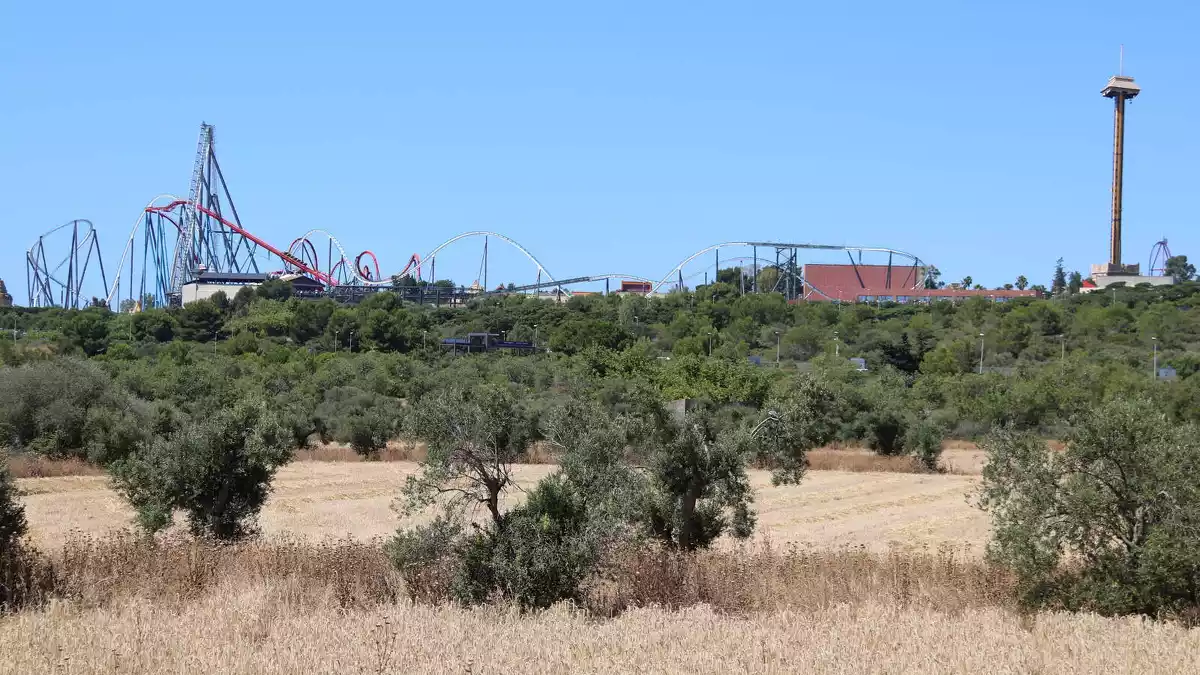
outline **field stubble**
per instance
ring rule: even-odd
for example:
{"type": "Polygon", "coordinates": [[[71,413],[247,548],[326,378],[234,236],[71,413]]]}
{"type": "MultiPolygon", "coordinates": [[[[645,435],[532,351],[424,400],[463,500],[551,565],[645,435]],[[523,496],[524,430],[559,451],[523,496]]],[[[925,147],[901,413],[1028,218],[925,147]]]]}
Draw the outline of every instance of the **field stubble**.
{"type": "MultiPolygon", "coordinates": [[[[1010,577],[982,563],[977,555],[987,535],[987,519],[966,502],[977,479],[962,475],[813,471],[801,486],[771,488],[766,472],[752,471],[764,540],[741,548],[729,544],[691,560],[641,551],[613,558],[607,577],[590,586],[587,611],[562,607],[528,617],[504,607],[473,609],[410,603],[378,542],[402,521],[389,506],[414,464],[308,461],[282,469],[262,519],[264,539],[225,547],[169,535],[158,544],[122,533],[132,515],[99,475],[20,480],[35,542],[50,553],[58,573],[55,597],[45,606],[0,619],[0,673],[62,672],[95,673],[223,672],[227,673],[782,672],[1195,672],[1200,669],[1200,631],[1131,619],[1047,613],[1026,617],[1013,609],[1010,577]]],[[[517,470],[522,485],[530,485],[554,467],[534,464],[517,470]]]]}
{"type": "Polygon", "coordinates": [[[646,552],[617,561],[620,572],[592,597],[591,612],[562,606],[526,617],[505,606],[472,609],[397,601],[396,579],[378,547],[354,542],[256,542],[234,546],[211,545],[180,538],[153,545],[125,536],[100,540],[74,539],[57,558],[67,599],[0,620],[1,673],[64,672],[145,674],[166,672],[295,673],[825,672],[987,672],[992,673],[1193,672],[1200,667],[1200,632],[1138,620],[1060,614],[1020,615],[1009,606],[1010,580],[1002,573],[949,552],[872,554],[864,551],[806,552],[754,544],[744,550],[708,552],[693,560],[646,552]]]}
{"type": "MultiPolygon", "coordinates": [[[[968,503],[968,496],[975,488],[977,478],[960,475],[811,471],[800,486],[772,487],[766,471],[751,471],[759,517],[759,531],[776,543],[825,548],[861,545],[878,552],[898,547],[916,549],[949,544],[980,552],[988,534],[988,518],[968,503]]],[[[302,461],[283,468],[275,479],[273,492],[261,516],[260,525],[266,536],[299,536],[314,540],[349,537],[364,541],[391,535],[405,520],[392,507],[405,479],[417,466],[410,462],[340,462],[302,461]]],[[[105,476],[66,476],[19,480],[34,543],[45,549],[53,549],[75,533],[101,535],[130,527],[133,515],[121,498],[109,488],[105,476]]],[[[555,469],[553,465],[520,465],[515,472],[521,487],[527,488],[555,469]]]]}

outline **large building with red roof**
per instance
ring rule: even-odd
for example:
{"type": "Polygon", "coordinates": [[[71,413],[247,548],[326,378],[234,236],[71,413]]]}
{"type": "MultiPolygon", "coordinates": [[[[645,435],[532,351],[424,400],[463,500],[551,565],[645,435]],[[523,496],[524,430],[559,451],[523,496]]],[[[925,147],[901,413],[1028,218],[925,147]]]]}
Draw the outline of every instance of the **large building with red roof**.
{"type": "Polygon", "coordinates": [[[804,298],[811,301],[862,302],[875,303],[890,302],[901,303],[928,302],[938,299],[958,300],[971,297],[980,296],[999,301],[1022,297],[1038,297],[1038,291],[1024,290],[943,288],[925,289],[926,268],[919,266],[869,265],[855,264],[808,264],[803,267],[804,298]]]}

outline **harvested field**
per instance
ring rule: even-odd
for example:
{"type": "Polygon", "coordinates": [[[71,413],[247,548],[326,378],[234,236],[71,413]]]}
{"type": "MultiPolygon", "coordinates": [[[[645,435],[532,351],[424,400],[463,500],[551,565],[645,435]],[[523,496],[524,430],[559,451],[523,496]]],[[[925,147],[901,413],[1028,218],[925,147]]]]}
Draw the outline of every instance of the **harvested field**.
{"type": "MultiPolygon", "coordinates": [[[[968,504],[966,496],[975,486],[977,478],[956,475],[811,471],[800,486],[772,488],[767,471],[752,471],[752,480],[757,489],[760,532],[777,544],[792,543],[809,547],[865,546],[873,550],[959,545],[979,552],[988,534],[988,517],[968,504]]],[[[417,465],[407,462],[332,462],[310,461],[293,463],[279,472],[273,493],[260,519],[265,535],[291,535],[313,539],[351,537],[362,540],[389,536],[402,521],[391,506],[406,477],[417,465]]],[[[105,476],[70,476],[19,480],[34,542],[45,549],[57,547],[74,531],[98,536],[128,526],[133,515],[118,495],[109,489],[105,476]]],[[[516,473],[524,488],[554,470],[553,465],[524,465],[516,473]]]]}
{"type": "Polygon", "coordinates": [[[231,583],[177,606],[130,600],[91,610],[66,603],[0,620],[0,644],[6,645],[0,673],[68,672],[145,674],[199,672],[242,674],[350,673],[902,673],[1183,673],[1200,671],[1200,631],[1132,619],[1104,619],[1090,615],[1043,614],[1031,619],[1000,608],[967,609],[955,614],[885,601],[740,616],[718,613],[703,605],[674,611],[658,608],[635,609],[603,622],[562,606],[530,617],[502,608],[475,609],[399,604],[343,611],[331,597],[311,597],[286,582],[231,583]]]}

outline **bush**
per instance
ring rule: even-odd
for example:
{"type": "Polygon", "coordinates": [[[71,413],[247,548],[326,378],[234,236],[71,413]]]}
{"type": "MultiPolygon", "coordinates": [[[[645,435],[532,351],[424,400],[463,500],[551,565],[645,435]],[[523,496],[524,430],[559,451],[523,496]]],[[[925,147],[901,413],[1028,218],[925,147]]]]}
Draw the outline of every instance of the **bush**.
{"type": "Polygon", "coordinates": [[[457,574],[464,529],[460,520],[441,514],[432,523],[399,532],[385,544],[385,551],[403,579],[407,593],[412,600],[435,603],[443,601],[449,597],[452,584],[457,574]]]}
{"type": "Polygon", "coordinates": [[[939,464],[942,453],[942,444],[944,433],[942,427],[932,420],[926,419],[915,422],[904,434],[905,451],[916,458],[927,471],[936,472],[940,470],[939,464]]]}
{"type": "MultiPolygon", "coordinates": [[[[114,387],[106,373],[92,363],[74,359],[64,358],[28,364],[17,368],[6,368],[0,383],[0,445],[30,450],[52,458],[76,457],[85,460],[101,432],[106,430],[106,422],[113,417],[126,417],[134,413],[129,397],[114,387]]],[[[134,423],[127,425],[127,430],[137,430],[141,425],[134,423]]]]}
{"type": "Polygon", "coordinates": [[[491,576],[500,595],[514,600],[524,609],[544,609],[560,601],[580,601],[583,583],[593,571],[605,540],[606,530],[601,526],[593,527],[585,497],[562,475],[553,475],[541,480],[529,494],[526,503],[508,512],[502,526],[493,538],[491,549],[491,576]]]}
{"type": "Polygon", "coordinates": [[[1108,614],[1200,616],[1200,485],[1195,478],[1200,462],[1200,429],[1192,425],[1173,425],[1150,400],[1106,403],[1078,420],[1063,452],[1050,452],[1045,442],[1033,434],[999,430],[987,440],[988,462],[984,469],[980,504],[992,513],[994,532],[989,555],[1016,571],[1023,601],[1030,605],[1090,610],[1108,614]]]}
{"type": "Polygon", "coordinates": [[[28,529],[23,507],[18,500],[18,492],[8,469],[7,456],[0,450],[0,613],[17,609],[42,599],[53,586],[53,579],[50,567],[37,553],[26,546],[22,539],[28,529]]]}
{"type": "Polygon", "coordinates": [[[138,522],[146,531],[155,532],[169,525],[175,509],[186,511],[192,534],[222,539],[236,539],[255,532],[254,521],[268,495],[275,471],[290,460],[293,451],[291,434],[264,405],[238,401],[230,409],[217,411],[207,419],[190,421],[166,437],[157,437],[110,466],[116,488],[136,509],[138,522]]]}
{"type": "Polygon", "coordinates": [[[323,400],[314,413],[316,424],[325,438],[349,444],[356,452],[364,457],[374,459],[398,431],[401,412],[399,401],[354,387],[347,386],[334,388],[326,392],[323,400]]]}
{"type": "Polygon", "coordinates": [[[17,489],[12,480],[8,467],[8,456],[0,450],[0,556],[4,556],[12,547],[17,545],[28,529],[23,506],[19,503],[17,489]]]}

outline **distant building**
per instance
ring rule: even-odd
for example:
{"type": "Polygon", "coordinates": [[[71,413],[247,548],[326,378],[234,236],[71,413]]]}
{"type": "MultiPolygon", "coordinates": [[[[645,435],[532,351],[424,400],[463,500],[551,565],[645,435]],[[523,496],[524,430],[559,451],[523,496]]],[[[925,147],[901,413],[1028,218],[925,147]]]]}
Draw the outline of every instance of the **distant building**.
{"type": "Polygon", "coordinates": [[[242,287],[256,287],[272,277],[291,283],[295,295],[318,295],[324,292],[323,284],[306,276],[292,274],[279,276],[263,273],[228,273],[204,271],[196,279],[183,285],[181,295],[182,304],[210,298],[218,292],[224,292],[231,298],[242,287]]]}
{"type": "Polygon", "coordinates": [[[536,351],[536,346],[533,342],[525,341],[517,341],[499,340],[500,335],[486,332],[468,333],[466,338],[445,338],[441,340],[441,345],[452,349],[454,353],[472,353],[492,351],[502,349],[508,349],[520,354],[528,354],[536,351]]]}
{"type": "Polygon", "coordinates": [[[8,293],[3,280],[0,278],[0,307],[11,307],[13,304],[13,297],[8,293]]]}
{"type": "Polygon", "coordinates": [[[643,295],[648,294],[652,291],[652,282],[640,281],[622,280],[619,289],[616,293],[634,293],[643,295]]]}
{"type": "Polygon", "coordinates": [[[1022,297],[1039,297],[1039,292],[1032,290],[978,289],[946,288],[924,289],[926,267],[912,265],[808,264],[803,267],[804,287],[803,296],[805,300],[856,303],[927,303],[939,299],[960,300],[972,297],[983,297],[1000,302],[1022,297]]]}

